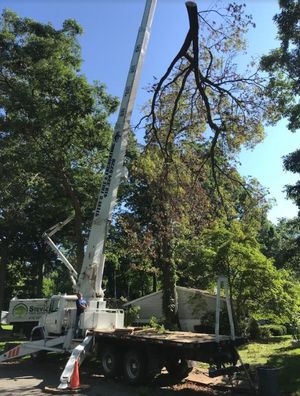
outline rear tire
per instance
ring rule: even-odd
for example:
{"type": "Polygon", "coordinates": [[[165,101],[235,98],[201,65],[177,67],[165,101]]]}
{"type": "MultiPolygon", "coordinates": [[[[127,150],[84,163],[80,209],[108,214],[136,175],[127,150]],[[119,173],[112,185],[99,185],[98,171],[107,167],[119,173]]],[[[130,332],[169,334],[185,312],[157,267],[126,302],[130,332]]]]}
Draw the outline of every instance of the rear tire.
{"type": "Polygon", "coordinates": [[[123,370],[124,376],[128,383],[133,384],[137,384],[141,383],[145,380],[146,376],[146,355],[144,355],[139,351],[135,349],[131,349],[127,351],[124,357],[123,364],[123,370]]]}
{"type": "MultiPolygon", "coordinates": [[[[31,357],[33,361],[38,362],[42,361],[45,357],[47,353],[47,351],[43,350],[35,352],[34,352],[30,354],[31,357]]],[[[34,330],[32,334],[31,333],[30,341],[32,341],[43,340],[45,337],[43,331],[39,328],[35,330],[34,330]]]]}
{"type": "Polygon", "coordinates": [[[179,380],[186,378],[192,370],[193,368],[190,364],[189,366],[189,361],[184,359],[178,358],[171,358],[173,359],[169,359],[166,363],[166,368],[169,374],[179,380]]]}
{"type": "Polygon", "coordinates": [[[121,360],[117,351],[115,347],[111,345],[109,345],[102,348],[104,349],[100,352],[101,370],[103,374],[106,378],[113,378],[117,377],[120,373],[120,362],[121,360]]]}

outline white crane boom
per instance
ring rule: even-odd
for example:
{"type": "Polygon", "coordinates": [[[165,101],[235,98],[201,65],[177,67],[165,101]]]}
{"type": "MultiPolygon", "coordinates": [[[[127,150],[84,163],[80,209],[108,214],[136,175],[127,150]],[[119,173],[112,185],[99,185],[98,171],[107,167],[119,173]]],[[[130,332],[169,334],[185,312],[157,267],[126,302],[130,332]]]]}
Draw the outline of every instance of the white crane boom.
{"type": "Polygon", "coordinates": [[[69,271],[69,274],[73,287],[76,287],[78,274],[77,272],[66,257],[55,244],[51,238],[54,234],[60,230],[74,218],[74,214],[70,215],[65,221],[60,222],[56,224],[43,233],[43,237],[47,243],[50,248],[57,254],[58,258],[62,261],[69,271]]]}
{"type": "Polygon", "coordinates": [[[150,30],[157,0],[147,0],[140,28],[138,34],[130,66],[122,100],[117,121],[115,127],[107,165],[105,171],[92,224],[82,267],[78,280],[76,288],[81,291],[86,298],[103,298],[102,282],[105,257],[105,242],[107,237],[108,231],[117,197],[117,193],[121,178],[124,174],[124,161],[130,128],[130,120],[132,112],[143,62],[150,35],[150,30]]]}

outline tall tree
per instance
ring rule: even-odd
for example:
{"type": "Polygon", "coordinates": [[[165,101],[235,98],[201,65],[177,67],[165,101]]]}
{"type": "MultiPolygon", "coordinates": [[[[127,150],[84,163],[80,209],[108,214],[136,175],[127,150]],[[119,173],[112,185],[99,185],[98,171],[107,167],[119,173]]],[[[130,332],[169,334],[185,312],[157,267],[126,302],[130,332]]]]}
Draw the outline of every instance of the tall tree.
{"type": "MultiPolygon", "coordinates": [[[[293,172],[294,174],[298,175],[299,179],[296,183],[295,185],[287,185],[286,188],[286,192],[288,197],[293,200],[296,205],[297,205],[299,210],[298,215],[300,218],[300,149],[297,150],[287,155],[283,158],[284,168],[289,171],[293,172]]],[[[300,61],[300,56],[299,59],[300,61]]]]}
{"type": "MultiPolygon", "coordinates": [[[[273,100],[274,104],[278,109],[278,113],[283,117],[287,117],[289,122],[288,127],[293,133],[300,129],[300,105],[299,101],[300,89],[300,36],[299,32],[300,14],[300,5],[298,1],[290,0],[280,0],[279,3],[281,10],[279,14],[275,15],[274,20],[278,29],[278,37],[280,41],[280,47],[270,52],[270,54],[263,57],[261,62],[263,67],[270,75],[270,80],[267,92],[269,96],[273,100]]],[[[285,169],[294,173],[300,174],[300,151],[299,149],[284,158],[284,165],[285,169]]],[[[287,194],[289,198],[293,199],[300,210],[300,180],[293,186],[287,186],[287,194]]]]}
{"type": "Polygon", "coordinates": [[[297,291],[299,286],[294,277],[293,273],[286,270],[277,270],[273,264],[273,260],[268,258],[261,253],[259,244],[256,239],[256,230],[248,226],[250,225],[239,221],[234,221],[229,228],[220,222],[217,223],[214,228],[203,233],[202,240],[203,251],[207,259],[211,261],[211,268],[217,274],[225,274],[228,278],[232,297],[238,324],[240,324],[247,318],[258,315],[272,315],[283,321],[291,321],[297,313],[300,301],[297,295],[297,291]]]}
{"type": "MultiPolygon", "coordinates": [[[[227,8],[204,12],[198,14],[196,6],[192,2],[187,3],[190,27],[182,46],[170,64],[166,72],[153,87],[153,96],[149,113],[146,117],[147,123],[147,138],[148,146],[160,151],[160,168],[153,172],[160,176],[159,193],[155,202],[161,217],[157,222],[160,228],[161,242],[165,254],[162,264],[165,269],[165,278],[163,284],[165,316],[172,318],[172,308],[174,315],[175,284],[173,250],[174,221],[170,215],[173,211],[179,218],[175,221],[183,224],[181,200],[173,201],[167,195],[177,196],[170,191],[184,191],[188,197],[188,190],[181,185],[180,177],[174,177],[177,168],[182,171],[178,163],[184,164],[186,157],[178,154],[177,145],[194,144],[194,167],[190,156],[190,167],[183,172],[177,172],[182,179],[186,176],[197,181],[199,187],[207,196],[209,191],[210,203],[218,213],[226,216],[230,222],[232,206],[226,196],[229,184],[235,184],[247,188],[235,171],[235,158],[242,146],[253,146],[263,139],[264,133],[262,123],[263,117],[271,115],[270,101],[264,96],[264,80],[253,63],[246,70],[239,72],[235,60],[236,56],[244,51],[246,47],[243,35],[253,23],[250,17],[244,14],[243,5],[230,4],[227,8]]],[[[201,208],[198,213],[199,219],[202,214],[201,208]]]]}
{"type": "MultiPolygon", "coordinates": [[[[10,251],[20,252],[24,239],[29,243],[25,258],[28,263],[38,262],[36,273],[41,278],[41,271],[47,257],[41,235],[51,225],[68,217],[71,211],[75,212],[74,226],[65,232],[64,246],[74,252],[75,266],[80,269],[84,252],[85,235],[88,231],[87,220],[90,219],[100,182],[101,172],[106,160],[112,132],[107,117],[116,109],[117,100],[107,94],[103,85],[99,83],[90,85],[84,76],[80,74],[81,58],[77,38],[81,31],[80,27],[74,20],[65,20],[62,28],[57,30],[50,24],[43,24],[28,18],[21,18],[11,11],[5,10],[0,20],[0,138],[1,184],[6,189],[0,198],[1,224],[12,224],[14,218],[19,227],[9,239],[15,243],[10,251]]],[[[1,234],[1,238],[7,240],[7,236],[1,234]]]]}
{"type": "Polygon", "coordinates": [[[300,265],[299,267],[300,259],[300,226],[298,218],[291,219],[281,218],[276,226],[271,223],[266,221],[263,226],[259,234],[259,241],[262,245],[262,251],[265,256],[274,260],[274,265],[279,269],[283,269],[281,268],[292,270],[298,279],[300,275],[300,265]]]}
{"type": "Polygon", "coordinates": [[[296,131],[300,126],[300,105],[298,99],[300,92],[300,64],[299,60],[300,38],[299,33],[300,5],[298,1],[290,0],[280,0],[279,3],[281,9],[280,13],[273,17],[278,29],[278,38],[280,41],[280,47],[271,51],[269,55],[262,57],[262,65],[264,69],[270,73],[270,81],[268,89],[268,93],[274,101],[274,105],[278,106],[278,114],[289,119],[289,130],[296,131]]]}

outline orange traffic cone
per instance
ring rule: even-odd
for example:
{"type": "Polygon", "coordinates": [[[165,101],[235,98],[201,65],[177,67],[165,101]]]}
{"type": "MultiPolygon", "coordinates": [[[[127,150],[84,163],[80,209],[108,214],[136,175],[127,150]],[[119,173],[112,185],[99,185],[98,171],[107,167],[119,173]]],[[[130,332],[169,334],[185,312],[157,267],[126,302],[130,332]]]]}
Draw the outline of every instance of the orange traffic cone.
{"type": "Polygon", "coordinates": [[[78,389],[80,387],[80,383],[79,370],[78,360],[75,361],[74,369],[72,375],[70,379],[70,386],[69,384],[70,389],[78,389]]]}

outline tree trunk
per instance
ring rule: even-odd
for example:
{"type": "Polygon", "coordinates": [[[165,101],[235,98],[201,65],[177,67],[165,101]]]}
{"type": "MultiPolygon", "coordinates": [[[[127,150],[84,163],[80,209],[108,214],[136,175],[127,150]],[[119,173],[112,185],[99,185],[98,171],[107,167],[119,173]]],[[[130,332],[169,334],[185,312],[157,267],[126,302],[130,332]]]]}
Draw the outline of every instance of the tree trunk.
{"type": "Polygon", "coordinates": [[[6,275],[6,270],[8,262],[7,257],[3,255],[0,260],[0,322],[1,320],[1,316],[2,312],[4,309],[4,297],[5,293],[6,275]]]}
{"type": "Polygon", "coordinates": [[[169,241],[163,241],[162,255],[160,261],[162,267],[163,281],[163,311],[165,318],[165,324],[168,329],[173,329],[177,327],[181,328],[180,327],[178,315],[178,298],[176,290],[176,266],[172,256],[173,256],[172,250],[169,241]]]}
{"type": "Polygon", "coordinates": [[[155,271],[152,275],[152,291],[153,293],[157,291],[157,277],[155,271]]]}
{"type": "Polygon", "coordinates": [[[168,329],[173,329],[178,326],[179,321],[178,316],[178,298],[176,290],[176,283],[174,286],[174,279],[172,275],[172,270],[170,271],[168,270],[169,264],[165,263],[164,265],[163,274],[164,281],[163,282],[163,310],[165,318],[165,324],[168,329]]]}
{"type": "Polygon", "coordinates": [[[158,257],[162,272],[162,276],[163,311],[165,318],[165,324],[168,329],[180,328],[180,325],[178,315],[178,299],[176,289],[176,264],[174,260],[174,248],[173,244],[174,238],[174,214],[172,202],[172,198],[170,194],[172,190],[172,181],[169,181],[170,162],[166,161],[162,173],[161,186],[165,186],[159,190],[159,200],[157,224],[156,237],[159,242],[158,253],[158,257]]]}
{"type": "Polygon", "coordinates": [[[37,265],[37,279],[36,296],[37,298],[41,298],[42,297],[43,283],[44,272],[45,268],[45,264],[44,259],[40,257],[38,260],[37,265]]]}
{"type": "Polygon", "coordinates": [[[82,215],[80,202],[78,198],[77,193],[73,187],[71,182],[65,172],[61,172],[62,182],[64,188],[66,193],[69,197],[72,203],[75,213],[74,221],[75,223],[76,249],[76,268],[78,272],[80,272],[84,257],[84,239],[82,233],[82,215]]]}

